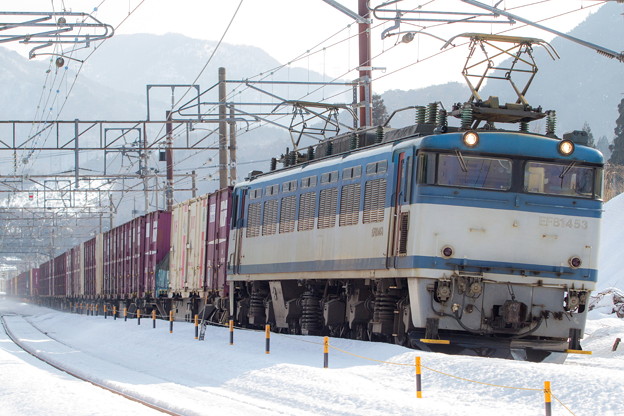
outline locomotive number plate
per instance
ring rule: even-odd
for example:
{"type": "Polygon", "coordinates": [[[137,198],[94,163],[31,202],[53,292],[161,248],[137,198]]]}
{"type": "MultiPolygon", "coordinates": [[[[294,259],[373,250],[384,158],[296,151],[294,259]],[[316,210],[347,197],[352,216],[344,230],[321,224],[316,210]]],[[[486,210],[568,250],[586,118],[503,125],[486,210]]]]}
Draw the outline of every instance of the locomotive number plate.
{"type": "Polygon", "coordinates": [[[588,229],[588,223],[586,220],[565,218],[561,217],[543,216],[539,216],[539,224],[540,226],[560,228],[579,229],[588,229]]]}

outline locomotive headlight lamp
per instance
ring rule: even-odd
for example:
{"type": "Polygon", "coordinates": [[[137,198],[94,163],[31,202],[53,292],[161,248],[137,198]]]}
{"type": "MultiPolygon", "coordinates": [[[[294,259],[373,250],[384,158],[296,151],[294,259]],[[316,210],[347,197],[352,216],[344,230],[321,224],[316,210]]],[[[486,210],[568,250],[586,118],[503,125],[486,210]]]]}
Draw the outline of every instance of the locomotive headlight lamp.
{"type": "Polygon", "coordinates": [[[448,246],[444,246],[441,251],[442,255],[446,258],[450,258],[453,254],[453,250],[452,247],[448,246]]]}
{"type": "Polygon", "coordinates": [[[568,261],[569,265],[573,268],[579,268],[582,264],[582,262],[580,258],[576,256],[572,256],[568,261]]]}
{"type": "Polygon", "coordinates": [[[574,143],[570,140],[562,140],[558,145],[558,152],[564,156],[568,156],[573,153],[575,148],[574,143]]]}
{"type": "Polygon", "coordinates": [[[463,142],[467,147],[471,148],[476,146],[479,142],[479,136],[476,132],[472,131],[468,131],[463,134],[463,142]]]}

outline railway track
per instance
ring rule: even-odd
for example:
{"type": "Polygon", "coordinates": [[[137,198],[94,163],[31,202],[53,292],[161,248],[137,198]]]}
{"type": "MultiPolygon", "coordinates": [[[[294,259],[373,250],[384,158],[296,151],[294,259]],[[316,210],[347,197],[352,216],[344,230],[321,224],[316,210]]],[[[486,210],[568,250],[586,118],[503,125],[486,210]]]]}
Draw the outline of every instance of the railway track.
{"type": "MultiPolygon", "coordinates": [[[[19,339],[11,330],[6,318],[8,316],[25,318],[17,314],[1,314],[0,319],[4,331],[11,341],[18,347],[27,353],[50,366],[71,376],[77,379],[91,384],[102,389],[123,397],[126,399],[163,413],[174,416],[181,416],[181,414],[170,410],[144,399],[134,396],[112,386],[105,385],[91,377],[81,374],[47,358],[46,356],[19,339]]],[[[68,345],[56,340],[30,323],[24,318],[23,322],[27,323],[44,336],[51,341],[71,349],[68,345]]]]}

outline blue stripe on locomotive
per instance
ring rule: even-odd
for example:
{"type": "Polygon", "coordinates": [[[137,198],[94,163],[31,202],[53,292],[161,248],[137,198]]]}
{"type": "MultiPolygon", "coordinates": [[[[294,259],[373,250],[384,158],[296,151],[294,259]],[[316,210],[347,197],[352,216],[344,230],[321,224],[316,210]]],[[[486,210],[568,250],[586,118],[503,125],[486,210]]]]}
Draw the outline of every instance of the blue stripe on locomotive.
{"type": "MultiPolygon", "coordinates": [[[[460,268],[470,271],[474,269],[480,271],[487,269],[491,273],[498,273],[519,276],[550,278],[556,278],[589,282],[597,282],[597,270],[589,269],[574,269],[562,266],[550,266],[538,264],[528,264],[462,259],[443,259],[439,257],[423,256],[407,256],[397,258],[398,263],[396,269],[430,269],[454,271],[460,268]]],[[[386,269],[386,257],[376,258],[304,261],[263,264],[241,265],[238,274],[287,273],[361,270],[386,269]]]]}

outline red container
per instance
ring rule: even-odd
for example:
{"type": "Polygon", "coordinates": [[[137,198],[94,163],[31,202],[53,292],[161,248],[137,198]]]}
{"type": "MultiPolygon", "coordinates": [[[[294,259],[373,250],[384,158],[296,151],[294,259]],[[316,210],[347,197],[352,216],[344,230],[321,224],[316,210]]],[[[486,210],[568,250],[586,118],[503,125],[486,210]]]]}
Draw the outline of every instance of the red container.
{"type": "Polygon", "coordinates": [[[30,294],[30,272],[26,271],[21,273],[13,279],[15,286],[16,284],[15,291],[15,295],[20,297],[29,296],[30,294]]]}
{"type": "Polygon", "coordinates": [[[83,294],[82,287],[81,262],[81,246],[76,246],[68,251],[66,254],[66,264],[67,286],[67,296],[74,297],[78,297],[83,294]]]}
{"type": "Polygon", "coordinates": [[[232,188],[225,188],[209,195],[208,198],[208,210],[209,214],[207,231],[206,246],[206,271],[205,286],[206,290],[216,292],[223,296],[228,295],[228,287],[226,283],[227,267],[227,253],[232,209],[231,204],[232,188]]]}
{"type": "MultiPolygon", "coordinates": [[[[157,211],[134,219],[103,234],[103,251],[104,255],[103,268],[103,280],[104,294],[126,298],[143,297],[153,297],[155,293],[155,277],[157,265],[162,261],[169,251],[170,239],[171,213],[157,211]]],[[[94,242],[85,243],[90,254],[93,249],[94,242]]],[[[93,272],[89,271],[88,279],[93,282],[93,272]]]]}
{"type": "Polygon", "coordinates": [[[53,279],[53,261],[47,261],[41,265],[39,269],[39,273],[38,290],[39,296],[47,297],[52,295],[53,279]]]}
{"type": "Polygon", "coordinates": [[[103,296],[109,297],[113,292],[113,264],[112,260],[113,244],[113,235],[112,230],[104,233],[102,238],[103,250],[103,296]]]}
{"type": "Polygon", "coordinates": [[[63,253],[55,258],[53,261],[53,277],[52,296],[67,296],[67,253],[63,253]]]}
{"type": "Polygon", "coordinates": [[[39,268],[35,268],[30,270],[30,279],[31,285],[30,283],[31,291],[31,296],[38,296],[39,294],[39,268]]]}
{"type": "Polygon", "coordinates": [[[146,220],[145,215],[132,220],[130,224],[128,239],[131,241],[129,247],[130,251],[129,266],[129,273],[130,277],[129,282],[128,292],[133,297],[142,297],[144,290],[144,262],[145,248],[146,220]]]}
{"type": "Polygon", "coordinates": [[[82,252],[84,275],[84,295],[91,299],[102,295],[103,291],[103,238],[103,234],[100,234],[95,237],[87,241],[83,245],[83,252],[82,252]]]}
{"type": "Polygon", "coordinates": [[[144,229],[142,251],[142,261],[143,267],[139,284],[139,294],[143,297],[157,297],[156,280],[157,267],[162,262],[169,252],[170,248],[171,228],[171,212],[157,211],[148,214],[144,216],[144,229]]]}
{"type": "Polygon", "coordinates": [[[117,297],[123,295],[123,283],[125,275],[124,262],[124,252],[125,240],[124,242],[125,231],[124,224],[114,228],[104,233],[104,285],[104,295],[117,297]]]}
{"type": "Polygon", "coordinates": [[[18,281],[17,277],[13,277],[8,280],[8,289],[7,293],[12,296],[17,296],[17,281],[18,281]]]}

